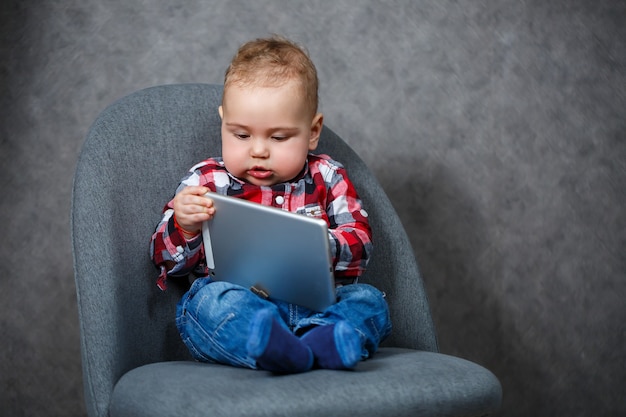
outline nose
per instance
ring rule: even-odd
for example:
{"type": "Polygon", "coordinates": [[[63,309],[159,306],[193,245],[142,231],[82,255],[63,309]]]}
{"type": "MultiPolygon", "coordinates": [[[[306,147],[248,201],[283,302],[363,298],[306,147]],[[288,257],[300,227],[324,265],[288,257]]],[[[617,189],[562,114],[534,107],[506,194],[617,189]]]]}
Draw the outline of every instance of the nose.
{"type": "Polygon", "coordinates": [[[250,142],[250,152],[251,156],[258,158],[267,158],[269,155],[269,150],[267,145],[267,141],[262,138],[252,138],[250,142]]]}

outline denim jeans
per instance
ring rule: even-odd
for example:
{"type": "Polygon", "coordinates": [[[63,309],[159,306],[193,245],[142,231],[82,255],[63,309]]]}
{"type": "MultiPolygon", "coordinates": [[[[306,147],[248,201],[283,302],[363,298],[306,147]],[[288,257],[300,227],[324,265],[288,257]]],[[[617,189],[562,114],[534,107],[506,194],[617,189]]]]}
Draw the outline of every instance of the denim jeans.
{"type": "Polygon", "coordinates": [[[251,321],[259,310],[267,308],[274,312],[276,318],[297,336],[301,336],[313,327],[333,324],[343,320],[348,321],[357,331],[361,337],[362,347],[361,359],[366,359],[375,353],[380,342],[388,336],[391,330],[391,325],[388,307],[383,294],[375,288],[366,284],[353,284],[336,288],[337,302],[321,313],[303,307],[275,300],[268,300],[261,298],[243,287],[221,281],[212,281],[209,277],[196,280],[178,304],[176,324],[184,342],[196,360],[256,369],[256,362],[247,355],[246,347],[251,321]]]}

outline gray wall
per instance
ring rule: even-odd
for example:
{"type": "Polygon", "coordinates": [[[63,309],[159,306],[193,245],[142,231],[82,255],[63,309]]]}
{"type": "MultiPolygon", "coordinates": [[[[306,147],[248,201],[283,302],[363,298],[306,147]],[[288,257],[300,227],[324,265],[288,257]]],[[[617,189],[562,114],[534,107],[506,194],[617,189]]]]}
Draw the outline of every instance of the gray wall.
{"type": "Polygon", "coordinates": [[[226,65],[240,42],[274,32],[286,34],[307,46],[320,72],[322,105],[327,124],[347,140],[374,170],[405,222],[426,282],[443,352],[468,358],[490,368],[504,383],[503,416],[604,416],[625,414],[626,222],[624,211],[626,200],[626,2],[617,0],[385,1],[294,1],[110,0],[4,1],[0,7],[0,237],[0,340],[0,411],[7,416],[78,416],[83,414],[77,315],[70,253],[69,216],[72,173],[84,135],[96,115],[110,102],[137,89],[163,83],[220,82],[226,65]]]}

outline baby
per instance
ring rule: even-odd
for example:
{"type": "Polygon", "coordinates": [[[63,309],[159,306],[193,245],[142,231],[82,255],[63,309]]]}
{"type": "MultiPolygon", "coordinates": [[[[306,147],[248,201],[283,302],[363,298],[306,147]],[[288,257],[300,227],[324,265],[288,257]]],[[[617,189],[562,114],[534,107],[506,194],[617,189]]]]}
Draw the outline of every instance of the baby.
{"type": "Polygon", "coordinates": [[[318,112],[318,81],[316,69],[306,52],[296,44],[280,36],[248,42],[239,49],[226,72],[222,102],[218,110],[221,120],[222,156],[208,159],[194,166],[178,188],[174,198],[166,205],[163,217],[152,237],[151,257],[162,272],[157,283],[164,290],[168,278],[183,277],[194,271],[202,271],[178,304],[176,324],[184,342],[196,360],[283,373],[303,372],[314,368],[349,369],[375,353],[379,344],[391,331],[388,307],[382,293],[370,285],[358,283],[359,276],[364,272],[372,251],[371,232],[366,212],[343,166],[326,155],[315,155],[323,124],[323,115],[318,112]],[[206,274],[201,234],[202,223],[216,215],[212,201],[204,195],[209,191],[236,197],[323,219],[327,222],[335,275],[337,302],[322,312],[277,300],[261,298],[246,288],[222,281],[214,281],[206,274]]]}

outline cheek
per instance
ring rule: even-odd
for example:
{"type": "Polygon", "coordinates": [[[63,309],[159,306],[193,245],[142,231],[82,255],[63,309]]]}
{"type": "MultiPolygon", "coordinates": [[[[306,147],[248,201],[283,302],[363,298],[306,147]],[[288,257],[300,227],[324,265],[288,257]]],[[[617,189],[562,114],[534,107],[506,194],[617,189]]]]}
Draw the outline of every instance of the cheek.
{"type": "Polygon", "coordinates": [[[226,140],[226,141],[222,140],[222,158],[226,166],[229,171],[237,166],[238,162],[241,158],[240,152],[239,152],[237,147],[233,145],[230,141],[226,140]]]}
{"type": "Polygon", "coordinates": [[[280,150],[280,151],[277,155],[276,152],[273,156],[277,161],[279,160],[282,166],[287,167],[291,171],[295,171],[299,172],[304,164],[308,154],[308,148],[301,146],[292,146],[290,147],[286,147],[280,150]]]}
{"type": "Polygon", "coordinates": [[[225,138],[223,135],[221,144],[222,148],[222,154],[236,155],[241,153],[241,147],[240,143],[232,138],[227,136],[225,138]]]}

